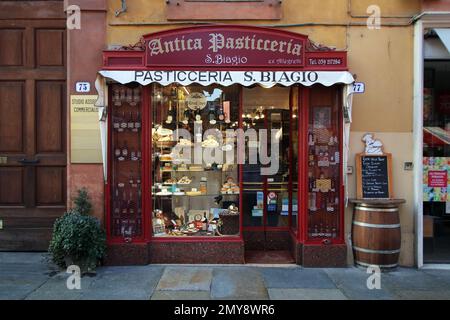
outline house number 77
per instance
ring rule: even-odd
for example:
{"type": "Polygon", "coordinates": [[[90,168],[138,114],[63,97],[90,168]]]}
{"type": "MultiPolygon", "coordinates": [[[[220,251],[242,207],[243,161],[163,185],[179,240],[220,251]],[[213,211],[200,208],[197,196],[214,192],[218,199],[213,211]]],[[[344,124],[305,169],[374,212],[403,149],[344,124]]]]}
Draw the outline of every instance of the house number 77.
{"type": "Polygon", "coordinates": [[[353,85],[353,93],[364,93],[365,91],[365,84],[361,82],[355,82],[353,85]]]}

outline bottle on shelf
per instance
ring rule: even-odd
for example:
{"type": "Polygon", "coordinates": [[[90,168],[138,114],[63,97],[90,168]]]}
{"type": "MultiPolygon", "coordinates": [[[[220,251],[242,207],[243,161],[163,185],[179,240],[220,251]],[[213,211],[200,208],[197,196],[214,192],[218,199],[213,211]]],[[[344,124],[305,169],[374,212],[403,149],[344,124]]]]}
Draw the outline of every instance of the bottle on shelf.
{"type": "Polygon", "coordinates": [[[113,119],[113,129],[117,131],[121,130],[120,129],[120,118],[119,118],[116,116],[114,116],[113,119]]]}
{"type": "Polygon", "coordinates": [[[114,150],[114,154],[116,158],[120,161],[119,157],[121,157],[121,153],[122,151],[120,147],[116,147],[114,150]]]}
{"type": "Polygon", "coordinates": [[[127,88],[126,91],[126,102],[131,105],[131,104],[133,101],[133,90],[131,88],[127,88]]]}
{"type": "Polygon", "coordinates": [[[136,115],[136,119],[134,123],[134,127],[132,131],[134,132],[138,132],[140,130],[141,126],[141,116],[139,110],[136,115]]]}
{"type": "Polygon", "coordinates": [[[124,141],[124,144],[121,151],[121,155],[123,158],[123,160],[126,160],[128,156],[128,152],[129,152],[128,150],[127,141],[124,141]]]}
{"type": "Polygon", "coordinates": [[[172,102],[170,99],[169,101],[168,113],[165,123],[167,124],[171,124],[173,120],[173,113],[172,106],[172,102]]]}
{"type": "Polygon", "coordinates": [[[189,121],[191,113],[189,109],[190,108],[185,108],[183,115],[183,118],[182,123],[186,125],[190,122],[189,121]]]}
{"type": "Polygon", "coordinates": [[[119,132],[122,132],[127,128],[128,124],[126,120],[125,112],[122,112],[122,119],[121,119],[119,132]]]}
{"type": "Polygon", "coordinates": [[[206,212],[205,210],[202,220],[202,230],[205,231],[207,230],[208,226],[208,221],[206,212]]]}
{"type": "Polygon", "coordinates": [[[128,203],[128,211],[130,215],[134,215],[135,211],[135,202],[133,200],[133,194],[131,190],[130,191],[128,203]]]}
{"type": "Polygon", "coordinates": [[[113,211],[114,216],[116,216],[116,217],[120,215],[120,205],[119,192],[118,188],[115,188],[115,195],[113,203],[114,208],[113,211]]]}
{"type": "Polygon", "coordinates": [[[220,122],[224,122],[225,118],[225,116],[222,105],[220,104],[219,103],[217,111],[218,119],[220,122]]]}
{"type": "Polygon", "coordinates": [[[120,101],[121,103],[125,101],[126,99],[126,88],[124,86],[120,86],[119,93],[120,91],[120,101]]]}
{"type": "Polygon", "coordinates": [[[213,125],[216,124],[216,112],[214,103],[211,101],[209,102],[208,103],[208,115],[209,123],[213,125]]]}
{"type": "Polygon", "coordinates": [[[131,130],[132,131],[133,131],[135,122],[133,120],[133,114],[130,110],[129,117],[127,123],[127,129],[131,130]]]}
{"type": "Polygon", "coordinates": [[[121,214],[122,216],[126,216],[128,212],[127,203],[125,195],[125,190],[123,193],[123,197],[121,203],[121,214]]]}
{"type": "Polygon", "coordinates": [[[140,87],[137,87],[133,89],[133,100],[131,104],[130,102],[130,105],[135,106],[139,103],[140,103],[141,98],[140,95],[140,87]]]}
{"type": "Polygon", "coordinates": [[[113,92],[112,99],[114,103],[114,106],[119,107],[117,106],[121,106],[122,102],[121,104],[120,94],[120,90],[119,86],[115,85],[117,86],[113,86],[113,92]]]}

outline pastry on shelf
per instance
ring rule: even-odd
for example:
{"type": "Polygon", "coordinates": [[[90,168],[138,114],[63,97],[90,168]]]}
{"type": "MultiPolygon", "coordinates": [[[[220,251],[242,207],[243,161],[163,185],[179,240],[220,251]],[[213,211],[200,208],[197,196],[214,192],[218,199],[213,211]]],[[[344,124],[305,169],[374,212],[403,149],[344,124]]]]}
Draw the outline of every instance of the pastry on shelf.
{"type": "Polygon", "coordinates": [[[173,178],[170,178],[164,181],[165,186],[166,185],[170,185],[177,184],[177,179],[173,178]]]}
{"type": "Polygon", "coordinates": [[[192,146],[192,144],[191,140],[182,138],[180,138],[179,142],[177,144],[180,146],[192,146]]]}
{"type": "Polygon", "coordinates": [[[192,165],[189,167],[189,171],[202,171],[204,170],[202,166],[198,165],[192,165]]]}
{"type": "Polygon", "coordinates": [[[219,144],[214,135],[208,135],[206,139],[202,143],[202,147],[213,148],[215,148],[219,147],[219,144]]]}
{"type": "Polygon", "coordinates": [[[185,176],[183,176],[183,177],[179,179],[177,183],[180,184],[186,185],[191,183],[192,181],[189,177],[185,176]]]}
{"type": "Polygon", "coordinates": [[[167,190],[164,190],[156,192],[156,194],[154,195],[159,196],[165,196],[172,195],[172,192],[171,192],[166,189],[167,190]]]}
{"type": "Polygon", "coordinates": [[[161,161],[173,161],[173,159],[171,155],[169,154],[161,154],[159,157],[161,161]]]}
{"type": "Polygon", "coordinates": [[[202,194],[202,193],[195,188],[192,188],[191,191],[187,191],[186,194],[186,195],[191,196],[198,196],[202,194]]]}

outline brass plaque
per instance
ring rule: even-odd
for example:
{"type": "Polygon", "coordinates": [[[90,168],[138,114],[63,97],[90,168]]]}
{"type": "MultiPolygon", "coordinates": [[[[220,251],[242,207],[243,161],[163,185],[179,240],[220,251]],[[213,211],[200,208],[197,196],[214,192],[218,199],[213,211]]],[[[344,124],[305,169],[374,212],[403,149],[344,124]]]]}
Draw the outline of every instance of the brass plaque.
{"type": "Polygon", "coordinates": [[[7,162],[8,158],[5,156],[1,156],[0,159],[0,164],[7,164],[7,162]]]}
{"type": "Polygon", "coordinates": [[[97,99],[97,95],[70,95],[71,109],[71,163],[102,163],[102,159],[100,133],[98,108],[94,105],[97,99]]]}

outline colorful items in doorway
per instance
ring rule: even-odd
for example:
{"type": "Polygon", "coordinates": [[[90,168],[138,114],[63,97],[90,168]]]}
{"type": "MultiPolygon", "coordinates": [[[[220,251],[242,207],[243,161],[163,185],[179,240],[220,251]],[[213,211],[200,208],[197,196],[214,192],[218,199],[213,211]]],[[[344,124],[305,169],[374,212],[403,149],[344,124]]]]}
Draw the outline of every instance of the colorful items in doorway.
{"type": "Polygon", "coordinates": [[[423,157],[423,200],[431,202],[450,202],[449,188],[450,182],[450,157],[423,157]]]}
{"type": "Polygon", "coordinates": [[[233,178],[231,177],[227,177],[225,182],[222,186],[221,191],[222,194],[239,194],[239,186],[235,183],[233,178]]]}

